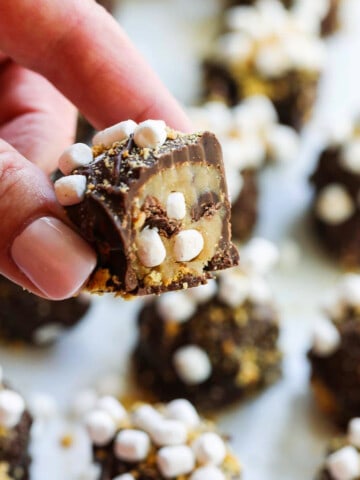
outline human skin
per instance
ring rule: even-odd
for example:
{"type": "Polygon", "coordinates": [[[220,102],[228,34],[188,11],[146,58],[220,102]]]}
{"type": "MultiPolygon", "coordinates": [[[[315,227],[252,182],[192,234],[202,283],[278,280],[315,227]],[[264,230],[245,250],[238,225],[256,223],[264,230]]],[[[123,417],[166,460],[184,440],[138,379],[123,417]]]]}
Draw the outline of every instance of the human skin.
{"type": "Polygon", "coordinates": [[[57,159],[65,148],[73,142],[76,122],[76,106],[98,130],[130,118],[138,122],[150,118],[163,119],[174,128],[185,131],[189,130],[188,120],[178,104],[148,65],[113,18],[93,0],[0,0],[0,273],[38,295],[54,300],[67,298],[77,293],[97,263],[95,253],[70,227],[63,210],[57,202],[48,174],[56,168],[57,159]]]}

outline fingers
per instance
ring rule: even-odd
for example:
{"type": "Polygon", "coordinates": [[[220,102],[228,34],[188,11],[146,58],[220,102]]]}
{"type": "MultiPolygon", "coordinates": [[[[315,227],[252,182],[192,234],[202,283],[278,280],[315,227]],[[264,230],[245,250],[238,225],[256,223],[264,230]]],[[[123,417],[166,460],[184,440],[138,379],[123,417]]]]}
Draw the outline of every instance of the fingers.
{"type": "Polygon", "coordinates": [[[64,223],[63,213],[56,200],[51,183],[43,172],[23,157],[5,142],[0,140],[0,214],[2,221],[0,241],[0,272],[12,280],[33,292],[54,300],[70,297],[80,289],[95,266],[97,257],[88,244],[64,223]]]}
{"type": "MultiPolygon", "coordinates": [[[[123,119],[131,118],[138,121],[148,118],[163,118],[170,126],[182,130],[189,130],[189,122],[182,110],[109,14],[91,0],[64,0],[57,2],[50,0],[37,0],[35,9],[33,0],[1,0],[0,5],[0,48],[18,62],[43,74],[68,98],[72,101],[97,128],[102,128],[123,119]],[[19,10],[22,14],[21,30],[19,27],[19,10]]],[[[174,63],[176,58],[174,51],[174,63]]]]}
{"type": "Polygon", "coordinates": [[[76,125],[76,108],[43,77],[7,60],[0,68],[0,138],[4,139],[29,160],[36,164],[49,174],[56,168],[59,156],[68,145],[73,142],[76,125]]]}

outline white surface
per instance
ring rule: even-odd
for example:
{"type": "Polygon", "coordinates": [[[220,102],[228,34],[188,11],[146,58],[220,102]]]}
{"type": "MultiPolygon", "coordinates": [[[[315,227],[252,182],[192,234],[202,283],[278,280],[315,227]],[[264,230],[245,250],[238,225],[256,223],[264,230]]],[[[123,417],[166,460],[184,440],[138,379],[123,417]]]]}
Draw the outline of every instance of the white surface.
{"type": "MultiPolygon", "coordinates": [[[[360,105],[358,55],[360,51],[360,33],[354,29],[329,41],[329,66],[323,83],[319,107],[313,126],[304,134],[301,158],[285,169],[269,168],[264,174],[262,180],[261,219],[256,233],[276,242],[280,245],[289,237],[295,239],[301,247],[301,260],[296,268],[279,270],[272,276],[272,284],[279,302],[282,322],[282,345],[285,356],[283,379],[255,398],[232,409],[220,417],[220,424],[223,430],[231,435],[234,449],[244,464],[244,480],[298,480],[311,479],[322,458],[325,443],[333,432],[331,425],[315,408],[308,385],[308,367],[305,356],[313,323],[319,315],[317,307],[324,292],[333,285],[340,273],[318,247],[310,232],[306,215],[310,194],[307,182],[307,176],[312,167],[321,138],[313,132],[316,124],[320,130],[330,121],[338,121],[347,111],[353,111],[360,105]]],[[[42,350],[1,348],[0,361],[12,382],[24,392],[44,391],[56,396],[63,408],[78,389],[96,384],[103,374],[113,371],[122,374],[126,394],[126,373],[127,358],[134,340],[135,313],[139,304],[104,297],[96,300],[85,321],[51,349],[42,350]]],[[[188,102],[195,98],[198,85],[197,58],[206,47],[215,29],[213,19],[215,0],[129,0],[123,6],[122,21],[127,31],[167,84],[181,101],[188,102]]],[[[38,428],[34,451],[33,480],[74,480],[85,468],[84,463],[89,454],[82,430],[55,420],[47,432],[38,428]],[[74,442],[70,449],[59,448],[60,437],[68,433],[73,434],[74,442]]],[[[348,6],[355,9],[350,17],[353,27],[360,20],[359,1],[355,0],[348,6]]]]}

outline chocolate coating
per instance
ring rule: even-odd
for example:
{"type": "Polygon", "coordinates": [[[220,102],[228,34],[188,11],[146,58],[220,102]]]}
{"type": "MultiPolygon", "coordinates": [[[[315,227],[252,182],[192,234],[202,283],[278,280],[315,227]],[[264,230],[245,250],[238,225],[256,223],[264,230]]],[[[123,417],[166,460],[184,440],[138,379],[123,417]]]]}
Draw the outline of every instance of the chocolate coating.
{"type": "Polygon", "coordinates": [[[156,395],[164,401],[179,397],[187,398],[203,410],[214,410],[235,402],[263,386],[271,383],[279,376],[281,355],[276,347],[279,331],[276,311],[270,304],[260,305],[249,302],[234,309],[227,306],[217,299],[217,297],[199,306],[194,315],[184,323],[166,322],[159,316],[155,301],[145,305],[139,315],[139,337],[134,356],[134,368],[138,384],[156,395]],[[208,355],[212,365],[212,375],[201,384],[187,385],[179,379],[172,362],[174,352],[183,345],[196,345],[203,349],[208,355]]]}
{"type": "Polygon", "coordinates": [[[232,231],[233,237],[238,241],[243,242],[250,236],[256,224],[258,216],[258,200],[259,194],[258,189],[257,172],[253,170],[246,170],[241,173],[243,180],[243,187],[238,197],[232,205],[232,217],[231,215],[232,231]]]}

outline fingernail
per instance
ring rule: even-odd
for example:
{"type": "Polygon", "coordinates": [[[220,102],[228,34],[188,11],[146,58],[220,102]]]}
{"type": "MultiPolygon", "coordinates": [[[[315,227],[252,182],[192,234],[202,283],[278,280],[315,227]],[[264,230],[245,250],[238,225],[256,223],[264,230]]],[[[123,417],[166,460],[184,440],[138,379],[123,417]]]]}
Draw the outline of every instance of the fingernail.
{"type": "Polygon", "coordinates": [[[36,220],[24,229],[20,235],[16,237],[11,248],[11,253],[13,260],[21,271],[30,279],[35,286],[51,299],[58,300],[70,297],[79,291],[96,265],[96,255],[87,243],[71,229],[58,219],[51,217],[43,217],[36,220]]]}

